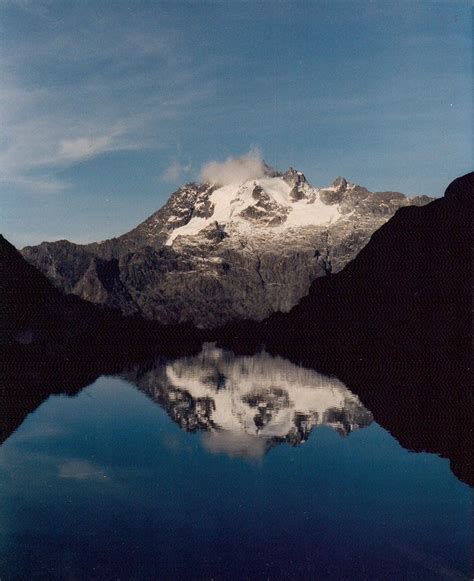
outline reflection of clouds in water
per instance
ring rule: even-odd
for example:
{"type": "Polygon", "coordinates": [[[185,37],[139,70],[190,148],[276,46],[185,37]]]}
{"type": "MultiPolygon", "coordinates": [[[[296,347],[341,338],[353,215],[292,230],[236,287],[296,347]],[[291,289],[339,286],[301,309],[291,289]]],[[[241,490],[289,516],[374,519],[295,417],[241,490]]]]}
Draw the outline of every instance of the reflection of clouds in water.
{"type": "Polygon", "coordinates": [[[87,460],[69,460],[59,465],[59,477],[64,479],[85,480],[102,481],[107,479],[107,474],[103,468],[87,460]]]}
{"type": "Polygon", "coordinates": [[[37,440],[43,438],[51,438],[56,436],[65,434],[66,430],[63,426],[59,426],[50,424],[46,424],[42,425],[37,425],[28,430],[28,431],[17,434],[16,439],[19,440],[37,440]]]}
{"type": "Polygon", "coordinates": [[[263,438],[242,432],[234,432],[222,430],[223,431],[209,432],[205,433],[203,437],[203,445],[210,453],[224,453],[232,457],[243,457],[253,459],[258,459],[264,456],[268,449],[267,441],[263,438]]]}
{"type": "Polygon", "coordinates": [[[162,442],[165,448],[173,452],[180,452],[178,453],[187,452],[193,452],[193,447],[184,443],[181,439],[173,435],[166,435],[162,438],[162,442]]]}
{"type": "Polygon", "coordinates": [[[183,357],[170,362],[159,362],[151,368],[128,373],[126,377],[153,400],[165,409],[172,419],[186,431],[202,430],[206,432],[202,443],[210,452],[225,452],[232,456],[261,457],[273,446],[284,442],[296,446],[307,440],[313,429],[319,426],[328,426],[345,436],[357,429],[370,425],[372,416],[355,396],[337,378],[325,376],[313,370],[298,366],[285,359],[262,352],[252,356],[239,356],[206,343],[198,356],[183,357]]]}

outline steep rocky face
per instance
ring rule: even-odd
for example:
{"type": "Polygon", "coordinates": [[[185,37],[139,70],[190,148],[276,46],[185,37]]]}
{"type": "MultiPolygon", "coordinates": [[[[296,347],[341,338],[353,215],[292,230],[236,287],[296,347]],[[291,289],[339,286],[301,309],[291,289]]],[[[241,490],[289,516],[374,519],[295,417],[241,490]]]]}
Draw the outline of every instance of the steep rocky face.
{"type": "Polygon", "coordinates": [[[166,323],[191,321],[200,326],[213,327],[231,320],[246,318],[261,320],[276,311],[288,312],[307,292],[314,279],[342,269],[367,243],[372,233],[388,220],[398,208],[410,205],[424,205],[431,200],[425,196],[410,198],[396,192],[373,193],[338,177],[330,187],[314,188],[301,172],[292,168],[282,175],[267,167],[264,178],[233,184],[187,184],[176,191],[162,208],[130,232],[105,242],[83,245],[62,241],[23,248],[24,257],[42,271],[57,286],[90,301],[116,307],[126,314],[135,313],[166,323]]]}
{"type": "Polygon", "coordinates": [[[207,432],[206,446],[212,451],[259,458],[276,444],[287,443],[294,446],[304,443],[314,429],[320,426],[330,426],[343,436],[371,424],[373,415],[360,404],[357,397],[335,378],[326,377],[312,370],[301,368],[281,358],[262,353],[251,356],[238,356],[205,343],[200,354],[167,362],[159,362],[145,369],[140,367],[123,375],[154,401],[165,409],[171,418],[186,431],[202,430],[207,432]]]}

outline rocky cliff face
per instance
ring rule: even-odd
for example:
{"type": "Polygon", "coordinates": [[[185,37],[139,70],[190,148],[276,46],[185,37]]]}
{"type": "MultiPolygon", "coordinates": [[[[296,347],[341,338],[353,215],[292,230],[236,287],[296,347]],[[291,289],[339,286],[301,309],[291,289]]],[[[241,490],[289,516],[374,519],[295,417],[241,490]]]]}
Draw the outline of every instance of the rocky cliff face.
{"type": "Polygon", "coordinates": [[[124,314],[137,313],[164,323],[192,322],[203,327],[213,327],[231,320],[246,318],[261,320],[276,311],[288,311],[307,293],[312,281],[331,272],[338,272],[365,246],[371,235],[402,206],[427,204],[431,199],[425,196],[410,198],[396,192],[373,193],[338,177],[330,187],[314,188],[301,172],[291,168],[283,175],[267,167],[267,175],[259,179],[230,184],[187,184],[176,191],[162,208],[130,232],[105,242],[83,245],[62,241],[23,248],[24,257],[43,272],[57,286],[89,301],[119,308],[124,314]]]}

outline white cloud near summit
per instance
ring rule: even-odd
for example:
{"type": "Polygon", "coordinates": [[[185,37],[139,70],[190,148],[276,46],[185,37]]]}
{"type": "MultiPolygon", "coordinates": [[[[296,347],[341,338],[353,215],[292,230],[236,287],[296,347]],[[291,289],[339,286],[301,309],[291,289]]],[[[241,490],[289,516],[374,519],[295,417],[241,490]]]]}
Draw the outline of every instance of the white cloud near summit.
{"type": "Polygon", "coordinates": [[[177,160],[173,160],[165,170],[162,175],[162,179],[168,182],[176,182],[183,178],[182,177],[190,172],[192,168],[190,164],[180,164],[177,160]]]}
{"type": "Polygon", "coordinates": [[[202,167],[200,174],[202,181],[212,183],[223,185],[238,183],[242,183],[249,180],[261,178],[266,175],[265,166],[260,153],[258,149],[252,149],[246,154],[240,157],[230,157],[223,162],[213,161],[209,162],[202,167]]]}

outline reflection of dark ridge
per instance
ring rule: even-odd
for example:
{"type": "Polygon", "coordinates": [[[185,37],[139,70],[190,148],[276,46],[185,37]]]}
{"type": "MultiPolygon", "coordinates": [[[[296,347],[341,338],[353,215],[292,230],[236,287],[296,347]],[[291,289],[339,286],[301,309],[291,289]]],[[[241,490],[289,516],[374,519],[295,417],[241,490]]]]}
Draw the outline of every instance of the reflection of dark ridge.
{"type": "MultiPolygon", "coordinates": [[[[150,358],[150,347],[133,349],[111,353],[108,347],[102,351],[97,345],[95,353],[91,353],[90,344],[76,345],[77,350],[68,354],[67,358],[60,354],[54,356],[41,348],[27,348],[28,360],[22,360],[23,349],[11,349],[3,351],[3,356],[7,351],[9,356],[4,359],[0,373],[0,445],[21,425],[24,419],[52,395],[60,394],[74,396],[102,375],[114,375],[128,371],[138,365],[145,369],[154,367],[156,360],[150,358]]],[[[191,344],[181,347],[187,353],[194,353],[199,347],[191,344]]],[[[170,351],[169,357],[176,356],[180,351],[174,345],[170,351]]],[[[159,361],[165,361],[165,357],[161,355],[159,361]]]]}
{"type": "Polygon", "coordinates": [[[403,447],[416,452],[431,452],[450,459],[451,468],[458,478],[474,487],[474,471],[471,452],[473,446],[472,395],[472,387],[470,374],[467,370],[454,367],[450,361],[433,357],[407,362],[353,361],[338,365],[338,376],[348,387],[352,391],[358,395],[362,402],[373,414],[376,421],[393,435],[403,447]]]}
{"type": "Polygon", "coordinates": [[[11,435],[15,432],[27,416],[40,406],[51,395],[55,394],[76,395],[81,389],[94,381],[98,377],[85,369],[81,375],[78,369],[65,370],[60,367],[52,368],[44,365],[35,369],[30,367],[26,370],[14,367],[8,367],[2,371],[0,379],[0,445],[11,435]]]}
{"type": "Polygon", "coordinates": [[[0,395],[1,408],[0,427],[0,445],[13,433],[18,429],[28,415],[41,405],[47,398],[49,394],[30,392],[25,394],[20,398],[9,395],[0,395]]]}

